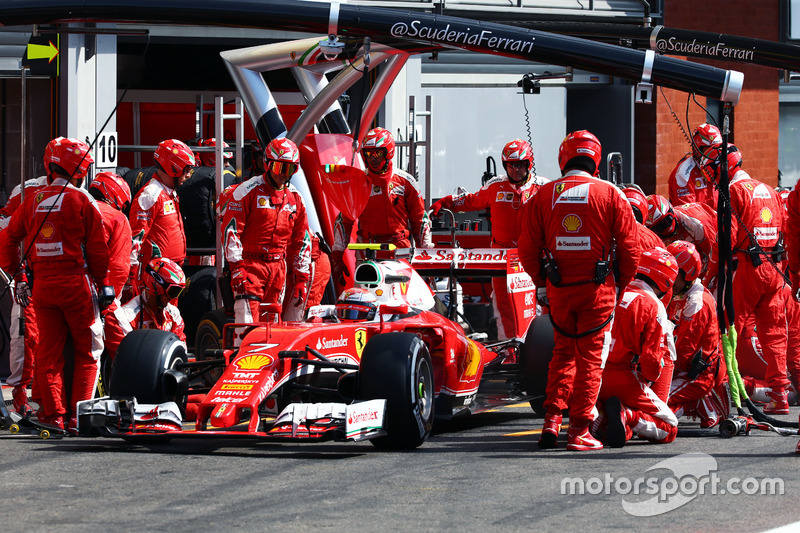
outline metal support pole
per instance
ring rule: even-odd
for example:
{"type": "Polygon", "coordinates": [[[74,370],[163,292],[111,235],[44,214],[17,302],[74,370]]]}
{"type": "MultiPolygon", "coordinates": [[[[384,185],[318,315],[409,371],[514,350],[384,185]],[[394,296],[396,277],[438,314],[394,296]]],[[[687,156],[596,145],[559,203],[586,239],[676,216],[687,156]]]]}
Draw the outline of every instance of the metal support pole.
{"type": "Polygon", "coordinates": [[[26,72],[28,67],[21,66],[21,109],[20,114],[21,118],[20,135],[20,198],[23,202],[25,198],[24,193],[24,184],[26,180],[26,144],[27,131],[26,126],[27,116],[26,112],[27,86],[26,72]]]}

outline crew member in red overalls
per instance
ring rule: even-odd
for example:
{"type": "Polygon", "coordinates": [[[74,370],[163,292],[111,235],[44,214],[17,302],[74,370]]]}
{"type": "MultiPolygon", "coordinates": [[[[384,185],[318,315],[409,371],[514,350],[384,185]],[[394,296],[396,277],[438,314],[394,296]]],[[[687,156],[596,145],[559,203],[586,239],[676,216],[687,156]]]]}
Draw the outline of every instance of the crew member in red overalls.
{"type": "Polygon", "coordinates": [[[699,418],[701,427],[706,428],[714,427],[728,416],[730,401],[726,386],[727,376],[725,363],[721,356],[720,338],[715,299],[699,280],[698,276],[702,268],[702,261],[694,245],[686,241],[679,240],[670,244],[667,249],[677,260],[680,270],[675,282],[670,315],[677,326],[675,330],[677,359],[668,404],[677,416],[691,416],[699,418]]]}
{"type": "MultiPolygon", "coordinates": [[[[502,162],[506,171],[505,175],[492,178],[478,192],[456,196],[445,196],[430,206],[435,217],[443,207],[458,212],[478,211],[489,208],[491,220],[492,248],[517,248],[520,231],[520,214],[525,204],[549,179],[532,174],[534,157],[530,144],[524,140],[516,139],[506,144],[502,152],[502,162]]],[[[492,281],[493,293],[492,299],[494,314],[497,323],[499,339],[507,339],[517,331],[516,319],[508,292],[505,278],[494,277],[492,281]]]]}
{"type": "Polygon", "coordinates": [[[112,361],[122,340],[127,334],[136,329],[157,329],[174,333],[185,344],[184,322],[178,309],[174,304],[186,285],[186,280],[183,270],[173,261],[163,258],[155,258],[145,268],[142,286],[131,300],[117,307],[105,317],[105,347],[112,361]]]}
{"type": "Polygon", "coordinates": [[[664,360],[671,357],[667,344],[668,329],[664,327],[669,321],[661,298],[670,291],[678,272],[677,260],[662,247],[642,252],[635,280],[628,285],[616,308],[612,333],[612,346],[603,374],[599,397],[604,406],[607,425],[604,442],[611,447],[621,447],[635,434],[655,443],[668,443],[673,441],[677,434],[677,418],[667,405],[649,386],[659,378],[664,365],[664,360]]]}
{"type": "MultiPolygon", "coordinates": [[[[10,317],[9,369],[11,373],[5,383],[12,387],[12,404],[15,411],[23,416],[33,410],[28,401],[27,387],[31,386],[31,398],[39,403],[39,387],[33,371],[34,360],[39,336],[34,303],[30,286],[26,281],[14,286],[14,295],[10,317]],[[24,319],[24,330],[20,325],[21,315],[24,319]]],[[[6,228],[13,214],[19,206],[22,200],[21,188],[18,184],[12,191],[7,203],[0,211],[0,231],[6,228]]],[[[47,176],[27,180],[24,184],[25,196],[31,195],[47,185],[47,176]]]]}
{"type": "Polygon", "coordinates": [[[103,345],[100,311],[114,300],[113,290],[107,283],[109,253],[101,215],[94,200],[80,186],[93,160],[86,144],[79,140],[60,137],[48,142],[44,157],[49,185],[27,197],[11,218],[8,227],[0,235],[0,267],[19,276],[19,244],[25,238],[30,245],[28,259],[34,275],[33,294],[37,308],[37,317],[40,327],[40,342],[34,369],[40,386],[42,403],[38,417],[41,422],[73,430],[77,429],[76,403],[91,398],[94,392],[103,345]],[[67,398],[64,387],[64,366],[63,349],[68,334],[72,335],[74,355],[71,395],[67,398]],[[101,287],[99,299],[97,288],[101,287]]]}
{"type": "Polygon", "coordinates": [[[114,287],[115,295],[119,298],[130,273],[131,229],[128,219],[124,213],[131,205],[131,192],[127,182],[118,175],[111,172],[101,172],[96,175],[89,187],[89,192],[97,201],[97,206],[101,213],[108,238],[108,242],[110,256],[108,280],[110,285],[114,287]]]}
{"type": "Polygon", "coordinates": [[[716,212],[718,194],[709,180],[713,176],[707,176],[702,170],[705,160],[703,154],[710,148],[718,148],[722,143],[722,137],[719,129],[715,126],[704,123],[695,128],[692,138],[692,153],[684,156],[672,171],[668,179],[669,189],[669,201],[674,206],[697,202],[706,204],[716,212]]]}
{"type": "Polygon", "coordinates": [[[310,272],[311,242],[305,206],[299,192],[288,182],[299,167],[299,151],[291,139],[272,139],[265,151],[265,173],[247,180],[223,195],[222,200],[225,204],[221,209],[223,220],[223,251],[231,272],[231,285],[235,299],[234,308],[236,322],[249,323],[262,320],[261,303],[283,303],[287,279],[287,266],[293,273],[293,287],[288,287],[292,305],[302,307],[305,303],[310,272]]]}
{"type": "MultiPolygon", "coordinates": [[[[395,153],[395,142],[390,132],[383,128],[374,128],[367,133],[362,144],[361,154],[367,166],[367,178],[373,187],[366,206],[358,218],[357,241],[371,243],[387,243],[394,244],[399,248],[409,248],[412,244],[412,238],[417,247],[432,247],[430,220],[424,206],[424,202],[413,177],[407,173],[392,166],[395,153]]],[[[344,275],[348,271],[343,259],[343,254],[350,240],[353,226],[355,222],[340,214],[334,223],[334,241],[331,258],[333,274],[338,284],[344,284],[344,275]]]]}
{"type": "Polygon", "coordinates": [[[546,184],[529,201],[524,214],[519,242],[520,260],[538,287],[545,288],[550,305],[550,317],[555,329],[553,354],[550,362],[545,404],[546,414],[539,448],[555,448],[564,409],[569,409],[570,425],[566,448],[572,450],[595,450],[603,445],[588,432],[600,385],[602,370],[610,344],[610,333],[616,299],[616,288],[611,263],[612,249],[616,244],[620,278],[615,282],[622,289],[634,278],[640,254],[632,211],[621,191],[611,184],[595,177],[601,161],[601,145],[593,134],[584,130],[570,133],[560,145],[559,162],[563,177],[546,184]]]}
{"type": "Polygon", "coordinates": [[[181,265],[186,257],[186,239],[176,190],[196,164],[194,153],[185,143],[175,139],[161,141],[154,153],[156,173],[144,187],[138,191],[133,201],[130,213],[130,224],[132,233],[131,268],[130,282],[133,288],[141,284],[140,265],[147,265],[155,255],[170,259],[181,265]]]}

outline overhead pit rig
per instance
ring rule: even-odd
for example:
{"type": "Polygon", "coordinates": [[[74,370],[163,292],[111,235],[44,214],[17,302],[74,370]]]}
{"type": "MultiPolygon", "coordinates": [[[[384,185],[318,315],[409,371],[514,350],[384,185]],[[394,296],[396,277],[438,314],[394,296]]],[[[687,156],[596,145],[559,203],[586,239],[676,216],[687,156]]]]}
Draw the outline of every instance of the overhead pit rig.
{"type": "MultiPolygon", "coordinates": [[[[459,49],[575,68],[637,82],[637,96],[646,98],[654,85],[685,91],[735,104],[740,96],[744,77],[741,72],[721,69],[620,46],[514,26],[420,12],[315,1],[245,0],[198,0],[190,4],[179,0],[6,0],[0,4],[0,25],[118,22],[143,22],[256,28],[321,33],[320,37],[227,51],[221,54],[235,83],[262,145],[284,134],[299,144],[316,125],[320,132],[364,136],[385,95],[410,55],[452,49],[459,49]],[[290,68],[309,106],[289,132],[261,72],[290,68]],[[352,133],[337,99],[365,75],[377,67],[382,66],[360,111],[360,118],[352,133]]],[[[300,175],[292,181],[300,188],[309,206],[311,227],[331,238],[329,224],[318,219],[313,193],[300,175]]]]}

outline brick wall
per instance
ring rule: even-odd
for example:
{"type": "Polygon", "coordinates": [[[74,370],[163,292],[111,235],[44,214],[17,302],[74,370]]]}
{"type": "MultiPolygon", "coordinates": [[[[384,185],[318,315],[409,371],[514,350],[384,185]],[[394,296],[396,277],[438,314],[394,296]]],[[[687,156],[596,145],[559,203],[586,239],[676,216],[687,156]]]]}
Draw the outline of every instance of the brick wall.
{"type": "MultiPolygon", "coordinates": [[[[744,72],[744,84],[742,94],[733,112],[732,140],[743,153],[743,168],[754,177],[773,186],[777,185],[778,163],[779,110],[778,97],[780,71],[773,68],[754,66],[744,63],[715,61],[696,58],[687,58],[692,61],[744,72]]],[[[636,147],[636,179],[648,194],[654,192],[667,196],[667,179],[678,160],[691,148],[670,112],[669,103],[686,128],[687,94],[676,90],[657,88],[653,105],[637,104],[635,109],[636,147]]],[[[670,0],[665,3],[665,27],[721,33],[778,41],[780,25],[779,0],[732,0],[722,3],[705,0],[670,0]]],[[[705,113],[690,97],[688,135],[700,123],[705,121],[705,113]]],[[[697,97],[697,101],[706,106],[706,97],[697,97]]]]}

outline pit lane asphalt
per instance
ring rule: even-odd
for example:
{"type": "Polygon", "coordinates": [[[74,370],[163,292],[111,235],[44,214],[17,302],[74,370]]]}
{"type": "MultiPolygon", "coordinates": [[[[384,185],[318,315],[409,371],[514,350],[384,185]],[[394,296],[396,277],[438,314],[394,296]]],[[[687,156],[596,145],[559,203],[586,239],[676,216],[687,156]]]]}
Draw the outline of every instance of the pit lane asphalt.
{"type": "MultiPolygon", "coordinates": [[[[380,452],[368,443],[274,444],[251,440],[174,440],[167,444],[141,446],[114,439],[82,439],[44,440],[0,431],[0,462],[5,512],[2,531],[84,531],[96,528],[105,531],[305,531],[317,529],[379,531],[598,531],[623,529],[685,531],[759,531],[796,522],[800,488],[800,456],[794,453],[798,438],[757,431],[748,436],[720,439],[716,430],[699,429],[699,424],[682,418],[678,439],[670,445],[654,445],[634,440],[622,448],[590,452],[567,452],[563,432],[557,450],[540,451],[535,444],[542,421],[523,403],[436,425],[433,436],[415,452],[380,452]],[[730,494],[726,486],[749,492],[761,486],[769,491],[767,478],[783,483],[783,494],[730,494]],[[703,495],[696,480],[706,478],[703,495]],[[665,459],[667,469],[651,469],[665,459]],[[639,479],[639,494],[631,491],[639,479]],[[572,495],[566,478],[572,478],[572,495]],[[688,467],[693,476],[679,471],[688,467]]],[[[787,420],[797,420],[799,409],[794,407],[787,420]]]]}

